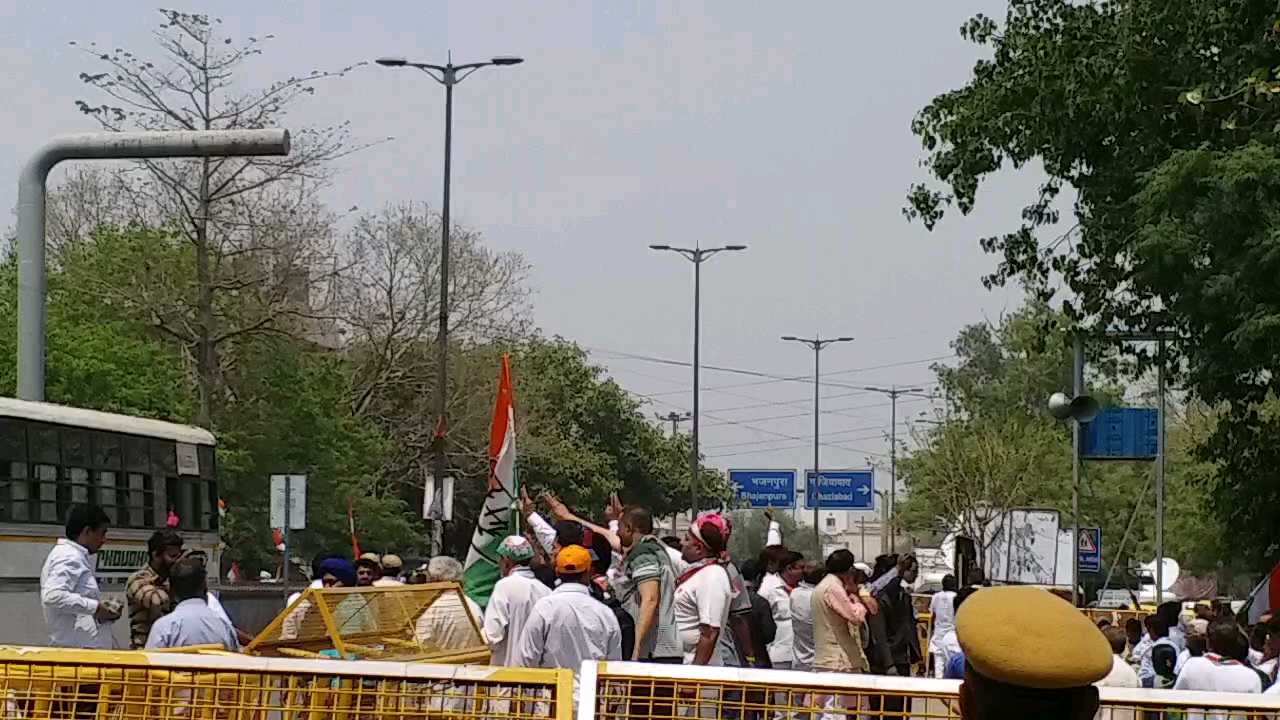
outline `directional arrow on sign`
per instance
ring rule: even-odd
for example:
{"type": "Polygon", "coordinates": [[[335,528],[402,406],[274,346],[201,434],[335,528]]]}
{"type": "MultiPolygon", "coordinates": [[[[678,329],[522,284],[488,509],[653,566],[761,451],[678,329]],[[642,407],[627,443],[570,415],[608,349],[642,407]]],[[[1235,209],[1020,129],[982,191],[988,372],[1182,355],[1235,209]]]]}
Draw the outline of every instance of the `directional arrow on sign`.
{"type": "Polygon", "coordinates": [[[869,487],[865,485],[858,487],[857,492],[863,495],[868,495],[871,491],[869,487]]]}

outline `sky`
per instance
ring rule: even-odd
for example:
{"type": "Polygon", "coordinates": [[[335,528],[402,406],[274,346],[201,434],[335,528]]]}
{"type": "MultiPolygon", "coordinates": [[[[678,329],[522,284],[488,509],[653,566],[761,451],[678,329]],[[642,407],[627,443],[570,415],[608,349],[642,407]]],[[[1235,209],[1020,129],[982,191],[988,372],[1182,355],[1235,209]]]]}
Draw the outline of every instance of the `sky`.
{"type": "MultiPolygon", "coordinates": [[[[936,388],[931,362],[947,362],[951,340],[965,324],[998,320],[1021,302],[1016,288],[987,291],[979,281],[996,263],[978,248],[978,237],[1012,228],[1037,179],[1009,172],[986,186],[971,217],[951,216],[932,233],[901,213],[909,184],[926,178],[910,120],[932,97],[965,83],[982,51],[960,38],[958,26],[976,12],[1003,18],[1005,3],[994,0],[927,0],[909,3],[562,2],[253,2],[168,0],[168,7],[220,16],[228,36],[277,35],[244,70],[243,86],[388,55],[435,63],[520,55],[524,65],[481,70],[455,88],[452,213],[455,221],[480,230],[493,248],[519,251],[531,262],[536,321],[544,333],[578,341],[623,386],[645,399],[647,414],[688,411],[692,403],[692,265],[672,254],[650,251],[648,245],[748,245],[747,252],[719,254],[702,266],[702,363],[757,375],[703,369],[701,446],[709,464],[722,468],[806,468],[812,466],[812,352],[779,336],[855,336],[823,352],[822,468],[862,468],[877,462],[877,485],[888,487],[889,400],[857,389],[865,385],[936,388]]],[[[0,94],[7,102],[0,114],[0,208],[12,211],[21,163],[49,135],[97,129],[75,109],[74,99],[93,97],[77,75],[96,66],[72,41],[152,53],[156,6],[132,0],[7,3],[0,24],[0,94]]],[[[288,116],[290,128],[347,121],[356,140],[394,138],[344,160],[327,196],[334,207],[372,209],[396,201],[441,202],[444,94],[440,86],[417,72],[369,65],[328,83],[288,116]]],[[[898,402],[899,437],[907,436],[932,402],[908,395],[898,402]]]]}

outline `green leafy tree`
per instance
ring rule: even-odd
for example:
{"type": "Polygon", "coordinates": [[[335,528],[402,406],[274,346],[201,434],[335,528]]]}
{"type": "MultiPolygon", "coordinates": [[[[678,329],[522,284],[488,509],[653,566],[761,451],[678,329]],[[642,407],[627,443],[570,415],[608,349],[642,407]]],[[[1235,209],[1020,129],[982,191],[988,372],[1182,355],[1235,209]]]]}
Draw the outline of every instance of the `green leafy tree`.
{"type": "Polygon", "coordinates": [[[1005,167],[1040,167],[1047,176],[1010,231],[981,239],[981,247],[1001,258],[987,285],[1019,279],[1038,297],[1048,299],[1059,280],[1071,292],[1063,305],[1071,320],[1087,328],[1169,329],[1181,336],[1167,363],[1199,400],[1221,409],[1212,433],[1197,442],[1200,456],[1217,464],[1211,497],[1221,519],[1232,527],[1249,529],[1232,548],[1259,570],[1275,562],[1280,522],[1263,510],[1280,498],[1280,451],[1273,442],[1280,420],[1265,407],[1280,383],[1280,353],[1275,353],[1280,301],[1275,291],[1277,219],[1276,143],[1280,58],[1279,10],[1271,3],[1243,0],[1072,2],[1068,0],[1014,0],[1003,22],[979,15],[963,25],[962,35],[989,51],[964,86],[933,98],[912,124],[928,154],[924,165],[941,184],[914,186],[905,212],[932,228],[952,205],[967,214],[975,207],[981,182],[1005,167]],[[1055,237],[1048,230],[1061,221],[1058,201],[1074,190],[1073,224],[1055,237]]]}
{"type": "MultiPolygon", "coordinates": [[[[764,510],[746,510],[733,513],[734,526],[729,545],[731,556],[740,562],[752,558],[757,558],[766,545],[769,521],[764,510]]],[[[808,560],[824,561],[820,550],[816,545],[812,526],[796,522],[789,513],[777,512],[772,515],[774,520],[779,523],[784,545],[790,549],[800,553],[808,560]]]]}
{"type": "MultiPolygon", "coordinates": [[[[908,532],[929,542],[957,528],[980,543],[989,540],[993,533],[981,534],[981,529],[1000,522],[1004,512],[1015,507],[1039,507],[1059,510],[1064,525],[1071,523],[1070,427],[1049,417],[1044,405],[1049,394],[1069,387],[1071,359],[1067,341],[1068,318],[1033,300],[995,326],[981,324],[964,327],[953,344],[959,363],[936,368],[948,407],[938,418],[940,425],[917,433],[918,446],[899,465],[909,493],[900,507],[900,521],[908,532]]],[[[1207,434],[1210,424],[1195,407],[1171,415],[1166,480],[1166,553],[1196,572],[1217,572],[1223,569],[1216,552],[1224,534],[1221,526],[1203,513],[1215,467],[1189,455],[1195,438],[1207,434]]],[[[1155,553],[1154,467],[1150,462],[1088,462],[1081,487],[1082,525],[1102,527],[1104,562],[1121,566],[1151,561],[1155,553]],[[1121,550],[1121,541],[1132,515],[1134,526],[1121,550]]],[[[1090,391],[1106,405],[1120,405],[1128,390],[1119,380],[1122,363],[1114,355],[1091,366],[1090,391]]]]}

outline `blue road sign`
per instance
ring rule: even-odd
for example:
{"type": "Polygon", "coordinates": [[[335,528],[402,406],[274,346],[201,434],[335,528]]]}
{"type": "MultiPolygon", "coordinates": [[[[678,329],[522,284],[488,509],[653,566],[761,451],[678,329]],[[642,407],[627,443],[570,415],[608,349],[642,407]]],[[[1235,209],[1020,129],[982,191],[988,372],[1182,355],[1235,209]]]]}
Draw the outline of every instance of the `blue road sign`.
{"type": "Polygon", "coordinates": [[[820,493],[820,509],[837,510],[874,510],[874,471],[870,469],[865,470],[836,470],[822,471],[817,483],[813,482],[814,474],[812,470],[806,471],[806,508],[815,508],[815,487],[820,493]]]}
{"type": "Polygon", "coordinates": [[[737,497],[742,503],[751,508],[767,508],[790,509],[795,507],[797,471],[793,470],[729,470],[728,477],[737,497]]]}
{"type": "Polygon", "coordinates": [[[1088,528],[1080,527],[1078,538],[1078,564],[1080,572],[1089,572],[1093,573],[1100,572],[1101,564],[1102,542],[1101,529],[1096,527],[1088,528]]]}
{"type": "Polygon", "coordinates": [[[1081,453],[1084,458],[1099,460],[1152,460],[1157,456],[1158,410],[1147,408],[1106,408],[1091,422],[1081,426],[1081,453]]]}

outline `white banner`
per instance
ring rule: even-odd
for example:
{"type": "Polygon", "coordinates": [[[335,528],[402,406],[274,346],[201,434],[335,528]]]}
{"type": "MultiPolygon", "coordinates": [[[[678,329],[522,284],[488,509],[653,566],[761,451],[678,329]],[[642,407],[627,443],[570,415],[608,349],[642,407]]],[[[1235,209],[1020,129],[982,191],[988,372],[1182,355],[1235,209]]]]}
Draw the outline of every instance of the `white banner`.
{"type": "Polygon", "coordinates": [[[283,529],[285,525],[286,487],[286,478],[288,478],[288,522],[290,530],[300,530],[306,528],[306,493],[307,475],[285,475],[271,475],[270,482],[270,527],[283,529]]]}
{"type": "Polygon", "coordinates": [[[435,477],[427,474],[422,512],[422,518],[430,520],[441,520],[449,523],[453,517],[454,477],[446,476],[442,484],[442,491],[437,498],[435,477]]]}

